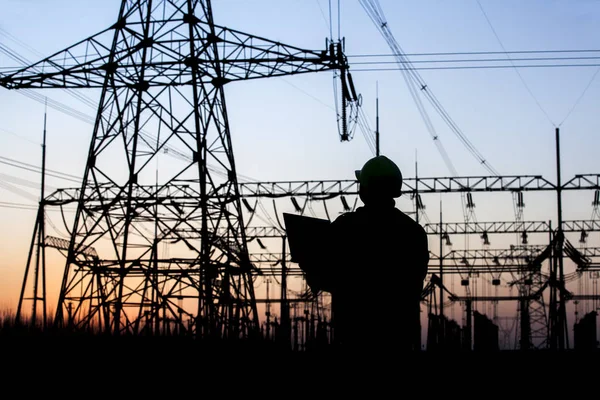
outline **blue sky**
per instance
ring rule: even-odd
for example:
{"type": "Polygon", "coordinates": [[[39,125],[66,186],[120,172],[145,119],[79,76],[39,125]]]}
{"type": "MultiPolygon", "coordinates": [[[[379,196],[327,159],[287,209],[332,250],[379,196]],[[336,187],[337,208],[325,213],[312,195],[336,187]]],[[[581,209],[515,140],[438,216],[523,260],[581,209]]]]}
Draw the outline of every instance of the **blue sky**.
{"type": "MultiPolygon", "coordinates": [[[[476,147],[501,174],[554,174],[553,143],[554,127],[565,118],[598,68],[573,68],[521,69],[521,76],[553,123],[548,120],[513,69],[488,70],[420,71],[421,75],[440,102],[476,147]]],[[[350,178],[353,170],[372,154],[359,131],[352,143],[339,143],[336,131],[331,73],[308,75],[238,83],[227,88],[232,132],[240,173],[260,180],[350,178]]],[[[599,1],[494,2],[482,0],[482,4],[506,50],[594,49],[598,40],[599,1]]],[[[502,51],[476,0],[451,2],[435,1],[382,1],[381,5],[394,35],[405,52],[502,51]]],[[[355,72],[353,76],[358,90],[363,96],[363,107],[374,125],[375,87],[379,85],[382,151],[394,158],[405,170],[412,170],[417,149],[422,176],[445,176],[449,174],[423,124],[399,71],[382,72],[355,72]]],[[[68,1],[4,1],[1,27],[42,54],[50,54],[99,31],[113,22],[120,1],[81,1],[76,8],[68,1]]],[[[213,3],[216,23],[308,49],[321,49],[329,33],[328,1],[242,1],[226,0],[213,3]]],[[[599,123],[593,112],[600,82],[594,80],[579,104],[563,125],[564,176],[594,171],[594,150],[598,141],[592,133],[599,123]]],[[[341,1],[341,34],[346,37],[346,54],[390,54],[389,49],[358,1],[341,1]]],[[[1,98],[14,106],[6,111],[12,118],[3,118],[3,128],[34,141],[39,140],[43,105],[4,90],[1,98]],[[25,110],[30,116],[25,127],[22,116],[25,110]],[[38,111],[37,121],[32,112],[38,111]]],[[[460,175],[487,174],[466,151],[430,108],[430,113],[440,137],[460,175]]],[[[79,109],[82,105],[56,90],[43,93],[79,109]]],[[[55,112],[50,115],[50,129],[68,120],[70,133],[74,122],[55,112]]],[[[38,58],[4,38],[4,42],[31,60],[38,58]]],[[[337,38],[337,2],[333,1],[334,34],[337,38]]],[[[2,66],[14,63],[4,56],[2,66]]],[[[93,115],[93,110],[82,108],[84,112],[93,115]]],[[[57,158],[50,153],[49,164],[57,158]]],[[[49,147],[56,136],[49,136],[49,147]]],[[[80,136],[91,130],[83,128],[80,136]]]]}
{"type": "MultiPolygon", "coordinates": [[[[519,69],[520,76],[514,69],[431,70],[419,72],[430,89],[463,132],[494,168],[504,175],[540,175],[555,181],[554,128],[561,125],[564,180],[577,174],[598,172],[600,73],[591,81],[600,67],[519,69]]],[[[287,180],[353,179],[353,172],[373,155],[359,129],[350,143],[338,141],[331,71],[317,74],[235,83],[225,87],[238,173],[260,181],[287,180]]],[[[588,0],[556,1],[493,1],[489,0],[425,1],[380,0],[391,31],[406,53],[545,50],[599,49],[600,34],[600,1],[588,0]],[[494,34],[480,7],[485,11],[499,38],[494,34]]],[[[40,54],[50,55],[113,24],[121,1],[0,0],[0,28],[29,47],[23,46],[0,34],[0,41],[33,62],[40,54]]],[[[382,152],[397,162],[407,176],[414,176],[415,153],[418,157],[420,176],[451,176],[428,133],[399,71],[373,72],[353,72],[354,84],[363,97],[363,107],[374,128],[376,86],[379,93],[382,152]]],[[[215,23],[306,49],[322,50],[330,30],[328,0],[225,0],[213,2],[215,23]]],[[[39,166],[44,106],[18,93],[0,89],[0,155],[39,166]]],[[[48,116],[48,168],[80,176],[83,171],[92,126],[50,109],[48,116]]],[[[333,1],[333,37],[338,38],[337,7],[340,3],[340,33],[344,37],[352,71],[363,67],[355,64],[358,54],[390,54],[390,50],[358,0],[333,1]]],[[[0,252],[10,255],[1,261],[0,274],[9,278],[0,284],[0,292],[14,294],[20,280],[35,215],[34,211],[0,208],[0,222],[4,227],[0,239],[0,252]]],[[[428,112],[459,175],[488,175],[429,106],[428,112]]],[[[478,221],[507,220],[514,218],[510,194],[476,196],[478,221]]],[[[526,195],[525,220],[556,219],[552,193],[526,195]]],[[[567,194],[565,219],[589,219],[593,192],[567,194]]],[[[58,89],[39,92],[92,116],[95,111],[58,89]]],[[[0,200],[34,205],[37,191],[26,187],[29,198],[0,187],[0,200]]],[[[1,173],[35,182],[40,180],[35,174],[0,164],[1,173]]],[[[449,220],[460,221],[464,218],[456,196],[444,209],[449,220]]],[[[437,220],[439,196],[424,197],[431,220],[437,220]]],[[[0,68],[16,64],[0,53],[0,68]]],[[[48,179],[52,187],[70,186],[68,182],[48,179]]]]}

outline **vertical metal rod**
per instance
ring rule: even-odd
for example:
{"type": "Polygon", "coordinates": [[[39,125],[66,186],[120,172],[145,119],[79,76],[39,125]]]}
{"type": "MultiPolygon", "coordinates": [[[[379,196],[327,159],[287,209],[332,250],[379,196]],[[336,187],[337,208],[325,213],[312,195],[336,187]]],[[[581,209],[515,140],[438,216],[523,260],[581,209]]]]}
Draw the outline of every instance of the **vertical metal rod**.
{"type": "Polygon", "coordinates": [[[557,247],[558,251],[557,251],[559,290],[559,308],[558,319],[559,323],[557,327],[558,331],[558,345],[560,350],[565,349],[565,343],[568,348],[568,333],[566,329],[567,324],[565,304],[566,300],[564,296],[565,289],[564,274],[563,251],[563,246],[564,240],[562,228],[562,191],[560,145],[560,131],[558,127],[555,129],[556,147],[557,184],[557,203],[558,225],[557,229],[558,233],[557,247]]]}
{"type": "MultiPolygon", "coordinates": [[[[200,279],[198,305],[199,320],[203,322],[201,324],[202,334],[214,335],[216,328],[214,317],[214,305],[212,295],[212,268],[210,264],[210,244],[208,228],[208,214],[209,210],[208,203],[207,186],[206,137],[207,133],[201,124],[201,107],[198,101],[199,91],[198,87],[200,82],[198,68],[199,67],[193,62],[191,66],[192,78],[192,92],[194,100],[194,127],[196,134],[196,145],[200,196],[199,200],[201,213],[200,274],[200,279]]],[[[195,42],[193,39],[195,34],[193,24],[189,23],[188,30],[189,38],[190,54],[196,54],[195,42]]],[[[187,10],[189,15],[193,15],[194,10],[191,1],[187,1],[187,10]]]]}
{"type": "Polygon", "coordinates": [[[46,154],[47,110],[47,97],[45,101],[44,126],[43,131],[42,156],[42,166],[40,208],[41,212],[40,219],[40,224],[41,224],[39,232],[40,236],[38,243],[41,253],[41,263],[42,285],[42,319],[44,329],[47,325],[46,296],[46,286],[45,241],[45,187],[46,165],[46,154]]]}
{"type": "MultiPolygon", "coordinates": [[[[418,224],[419,222],[419,200],[418,181],[419,183],[418,176],[418,166],[417,151],[415,148],[415,219],[418,224]]],[[[441,225],[440,228],[441,230],[441,225]]]]}
{"type": "Polygon", "coordinates": [[[440,276],[439,301],[440,307],[439,306],[440,314],[440,344],[444,343],[445,334],[444,311],[444,303],[443,280],[443,228],[442,205],[442,201],[440,198],[440,237],[439,252],[440,268],[439,272],[440,276]]]}
{"type": "Polygon", "coordinates": [[[472,304],[471,300],[468,300],[464,303],[466,303],[466,342],[465,346],[466,350],[472,350],[473,348],[472,343],[473,345],[472,330],[472,304]]]}
{"type": "Polygon", "coordinates": [[[376,84],[376,128],[375,132],[376,138],[376,156],[380,156],[380,140],[379,119],[379,106],[378,85],[378,81],[376,84]]]}
{"type": "Polygon", "coordinates": [[[37,325],[37,318],[38,300],[41,300],[42,306],[43,325],[45,326],[46,322],[45,301],[45,289],[46,285],[45,280],[44,264],[40,262],[46,260],[43,256],[44,236],[45,235],[44,224],[44,208],[45,186],[45,173],[46,151],[46,128],[47,104],[44,116],[44,124],[42,146],[41,188],[40,199],[36,224],[38,224],[37,235],[36,258],[35,263],[33,289],[33,301],[31,322],[34,327],[37,325]],[[39,290],[40,272],[42,280],[41,297],[39,295],[39,290]]]}
{"type": "Polygon", "coordinates": [[[520,339],[520,350],[525,351],[530,350],[531,326],[529,311],[529,301],[523,298],[519,301],[520,313],[521,336],[520,339]]]}
{"type": "Polygon", "coordinates": [[[266,280],[266,301],[267,299],[266,306],[266,329],[265,327],[266,335],[266,339],[270,341],[270,326],[271,322],[270,320],[271,312],[270,291],[270,280],[268,277],[266,280]]]}
{"type": "MultiPolygon", "coordinates": [[[[552,256],[549,261],[550,267],[550,281],[552,284],[550,287],[550,297],[549,301],[550,307],[550,312],[547,333],[547,347],[553,349],[555,348],[554,331],[555,333],[555,316],[556,312],[555,307],[555,279],[556,275],[555,272],[554,259],[555,261],[554,252],[554,248],[553,251],[552,256]]],[[[553,237],[552,222],[550,219],[548,223],[549,231],[549,244],[551,245],[553,242],[553,237]]]]}
{"type": "Polygon", "coordinates": [[[38,233],[39,227],[39,218],[40,212],[38,208],[38,213],[37,215],[31,242],[29,250],[27,259],[25,272],[18,304],[16,313],[15,322],[18,326],[21,322],[21,312],[26,289],[27,283],[27,279],[29,275],[29,269],[31,264],[31,260],[33,255],[33,251],[38,233]]]}
{"type": "Polygon", "coordinates": [[[286,346],[290,338],[290,320],[288,304],[287,299],[287,276],[286,253],[286,236],[282,236],[282,265],[281,288],[280,320],[281,336],[279,339],[281,340],[283,345],[286,346]]]}
{"type": "Polygon", "coordinates": [[[340,4],[340,0],[338,0],[337,8],[338,14],[338,40],[341,40],[341,15],[340,4]]]}

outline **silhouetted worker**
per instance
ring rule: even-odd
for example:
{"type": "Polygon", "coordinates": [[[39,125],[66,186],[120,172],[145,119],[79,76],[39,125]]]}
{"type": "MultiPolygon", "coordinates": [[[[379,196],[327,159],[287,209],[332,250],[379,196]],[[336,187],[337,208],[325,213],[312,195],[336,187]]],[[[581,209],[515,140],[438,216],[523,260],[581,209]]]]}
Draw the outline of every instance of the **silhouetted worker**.
{"type": "Polygon", "coordinates": [[[341,215],[331,224],[330,241],[324,242],[325,262],[314,275],[306,277],[313,291],[323,290],[332,293],[333,320],[335,342],[343,349],[371,352],[420,350],[420,299],[429,259],[428,242],[424,229],[410,217],[395,207],[395,198],[400,197],[403,180],[401,172],[395,163],[383,155],[370,159],[356,174],[359,184],[359,194],[364,206],[341,215]]]}

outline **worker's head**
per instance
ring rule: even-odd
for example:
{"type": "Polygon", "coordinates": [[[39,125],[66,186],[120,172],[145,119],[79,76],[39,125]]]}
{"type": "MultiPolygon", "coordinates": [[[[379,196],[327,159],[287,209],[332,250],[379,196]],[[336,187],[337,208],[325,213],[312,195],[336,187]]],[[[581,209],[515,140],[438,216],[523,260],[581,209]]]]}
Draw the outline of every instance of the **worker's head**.
{"type": "Polygon", "coordinates": [[[401,172],[397,165],[387,157],[383,156],[377,156],[367,161],[364,165],[361,170],[354,171],[359,183],[359,191],[361,199],[365,204],[370,202],[396,198],[401,195],[401,191],[403,179],[401,172]]]}

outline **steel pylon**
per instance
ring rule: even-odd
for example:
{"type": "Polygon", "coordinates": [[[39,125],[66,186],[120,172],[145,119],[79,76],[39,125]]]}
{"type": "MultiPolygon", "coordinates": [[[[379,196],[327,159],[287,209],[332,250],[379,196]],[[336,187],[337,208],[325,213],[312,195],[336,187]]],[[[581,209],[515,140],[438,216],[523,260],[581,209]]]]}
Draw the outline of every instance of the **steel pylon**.
{"type": "Polygon", "coordinates": [[[210,0],[123,0],[116,23],[107,29],[31,66],[0,76],[0,85],[10,89],[89,88],[99,90],[99,103],[82,183],[77,195],[77,208],[68,241],[54,245],[65,252],[66,262],[54,323],[85,329],[92,328],[115,334],[183,332],[198,336],[247,337],[258,330],[258,319],[252,279],[254,268],[249,258],[225,97],[224,86],[233,81],[263,78],[338,69],[345,73],[347,65],[340,43],[328,43],[323,51],[305,50],[216,25],[213,20],[210,0]],[[166,152],[172,156],[167,163],[161,161],[166,152]]]}

